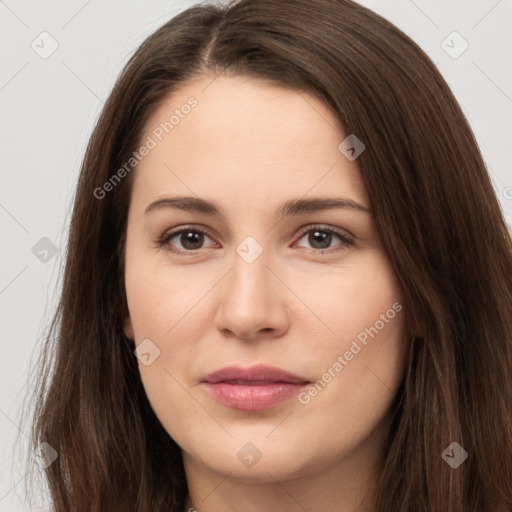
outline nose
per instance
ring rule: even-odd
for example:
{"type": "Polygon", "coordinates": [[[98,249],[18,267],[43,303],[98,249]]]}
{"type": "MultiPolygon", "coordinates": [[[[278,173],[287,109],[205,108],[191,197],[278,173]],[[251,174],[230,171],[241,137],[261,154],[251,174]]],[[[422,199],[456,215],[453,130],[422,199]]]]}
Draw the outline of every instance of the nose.
{"type": "Polygon", "coordinates": [[[289,310],[287,302],[291,294],[276,271],[265,250],[259,257],[250,264],[235,252],[231,270],[220,283],[220,302],[215,319],[216,327],[225,335],[246,340],[269,339],[280,337],[289,329],[289,310]]]}

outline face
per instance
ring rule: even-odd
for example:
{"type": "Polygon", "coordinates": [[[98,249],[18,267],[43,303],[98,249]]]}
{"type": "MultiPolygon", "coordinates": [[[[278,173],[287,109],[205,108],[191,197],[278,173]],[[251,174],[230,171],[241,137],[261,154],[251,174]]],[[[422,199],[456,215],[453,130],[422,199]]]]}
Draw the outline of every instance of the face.
{"type": "Polygon", "coordinates": [[[214,80],[208,76],[173,93],[149,121],[140,140],[148,148],[134,172],[125,251],[125,281],[129,312],[125,332],[137,345],[140,375],[150,403],[166,431],[181,446],[186,462],[249,482],[291,478],[315,473],[349,458],[372,440],[385,438],[389,409],[403,375],[407,338],[402,291],[379,236],[357,160],[349,160],[338,146],[348,135],[325,104],[310,95],[267,85],[249,78],[221,76],[214,80]]]}

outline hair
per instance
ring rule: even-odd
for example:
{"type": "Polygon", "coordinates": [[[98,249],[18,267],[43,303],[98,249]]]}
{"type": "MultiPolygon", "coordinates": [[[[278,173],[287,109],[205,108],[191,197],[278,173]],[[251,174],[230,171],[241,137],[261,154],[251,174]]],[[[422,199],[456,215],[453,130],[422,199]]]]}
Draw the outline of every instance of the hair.
{"type": "Polygon", "coordinates": [[[423,50],[397,27],[374,12],[350,0],[244,0],[224,5],[202,3],[183,11],[147,38],[126,64],[103,109],[88,144],[75,194],[60,302],[45,339],[38,367],[36,400],[31,435],[33,448],[46,441],[59,455],[44,471],[55,512],[126,511],[183,511],[187,489],[181,450],[156,418],[141,383],[133,342],[122,331],[128,310],[124,285],[124,249],[133,170],[101,200],[93,194],[132,156],[148,119],[172,92],[204,76],[243,76],[321,98],[349,134],[355,134],[367,147],[357,160],[371,200],[378,231],[403,289],[408,331],[415,337],[392,410],[393,416],[382,473],[375,485],[377,512],[492,512],[512,510],[512,241],[482,156],[468,121],[436,66],[423,50]],[[454,441],[467,451],[468,459],[455,470],[440,455],[454,441]]]}

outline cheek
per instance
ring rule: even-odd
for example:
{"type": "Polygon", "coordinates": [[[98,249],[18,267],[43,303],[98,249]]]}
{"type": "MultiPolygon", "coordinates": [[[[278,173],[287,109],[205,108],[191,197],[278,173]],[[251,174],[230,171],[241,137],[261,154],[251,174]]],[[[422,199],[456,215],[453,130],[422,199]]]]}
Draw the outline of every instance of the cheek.
{"type": "Polygon", "coordinates": [[[208,279],[207,272],[202,278],[200,272],[193,269],[194,265],[177,267],[165,266],[146,257],[139,258],[135,255],[127,265],[125,278],[127,301],[131,319],[137,342],[142,337],[146,337],[158,339],[169,336],[175,324],[192,312],[208,288],[208,284],[212,281],[212,276],[208,279]]]}
{"type": "Polygon", "coordinates": [[[148,399],[155,413],[170,435],[179,439],[196,425],[204,421],[201,408],[195,407],[189,391],[190,387],[189,377],[193,372],[194,362],[197,356],[197,346],[192,342],[201,338],[201,324],[197,321],[198,301],[205,292],[204,282],[196,278],[189,280],[183,269],[160,268],[141,260],[132,260],[133,266],[128,266],[125,279],[129,310],[137,346],[149,338],[158,349],[158,355],[149,366],[139,363],[140,377],[148,399]]]}
{"type": "Polygon", "coordinates": [[[315,365],[317,382],[303,396],[302,404],[315,403],[319,413],[327,423],[334,413],[344,417],[347,411],[356,410],[365,416],[371,416],[375,419],[384,414],[398,388],[404,370],[407,347],[407,338],[402,290],[391,264],[380,254],[375,253],[357,266],[315,279],[310,279],[308,300],[311,308],[324,324],[322,336],[317,336],[304,349],[310,351],[315,365]]]}
{"type": "Polygon", "coordinates": [[[394,338],[402,333],[404,312],[396,310],[402,310],[402,291],[390,262],[379,252],[375,251],[360,257],[356,263],[342,267],[325,270],[321,269],[317,272],[304,272],[296,281],[301,283],[299,295],[313,314],[308,316],[310,325],[318,325],[322,335],[315,338],[316,348],[329,352],[341,350],[360,334],[363,342],[365,332],[376,325],[381,337],[394,338]]]}

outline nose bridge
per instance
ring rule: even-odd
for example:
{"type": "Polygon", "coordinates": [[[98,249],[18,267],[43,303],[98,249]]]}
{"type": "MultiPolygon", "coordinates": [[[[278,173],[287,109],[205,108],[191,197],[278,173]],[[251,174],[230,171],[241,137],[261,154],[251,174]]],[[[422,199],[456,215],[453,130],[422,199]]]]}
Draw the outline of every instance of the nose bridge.
{"type": "Polygon", "coordinates": [[[273,286],[269,279],[271,273],[267,268],[271,263],[271,254],[269,250],[265,250],[263,246],[253,236],[247,236],[235,249],[235,253],[233,256],[233,270],[230,277],[229,295],[235,299],[241,310],[248,309],[248,308],[254,312],[265,304],[269,298],[268,296],[269,288],[273,286]]]}

